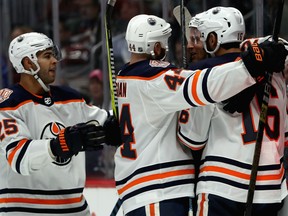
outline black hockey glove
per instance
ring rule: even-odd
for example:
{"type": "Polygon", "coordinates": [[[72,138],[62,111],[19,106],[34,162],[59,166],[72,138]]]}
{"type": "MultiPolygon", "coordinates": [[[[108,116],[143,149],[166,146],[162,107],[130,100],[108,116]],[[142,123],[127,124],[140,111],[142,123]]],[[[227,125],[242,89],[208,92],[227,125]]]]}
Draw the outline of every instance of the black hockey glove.
{"type": "Polygon", "coordinates": [[[68,159],[74,155],[77,155],[79,151],[91,150],[95,150],[102,149],[105,142],[105,132],[102,126],[97,121],[93,120],[86,123],[80,123],[73,126],[62,129],[60,133],[56,138],[51,140],[50,145],[53,155],[58,156],[64,159],[68,159]]]}
{"type": "Polygon", "coordinates": [[[233,114],[235,112],[241,113],[246,111],[249,109],[249,105],[252,100],[256,94],[257,89],[261,87],[259,86],[262,84],[257,83],[247,88],[230,98],[222,102],[225,104],[223,107],[224,110],[228,112],[233,114]]]}
{"type": "Polygon", "coordinates": [[[240,54],[243,61],[245,65],[252,77],[256,78],[258,82],[264,81],[265,71],[270,72],[281,72],[284,68],[285,64],[285,60],[288,53],[283,44],[269,41],[266,41],[260,44],[256,43],[248,43],[246,51],[240,54]]]}
{"type": "Polygon", "coordinates": [[[109,145],[118,147],[119,146],[122,144],[121,134],[119,124],[117,120],[114,116],[109,116],[105,122],[103,126],[104,130],[105,130],[106,140],[106,144],[109,145]]]}

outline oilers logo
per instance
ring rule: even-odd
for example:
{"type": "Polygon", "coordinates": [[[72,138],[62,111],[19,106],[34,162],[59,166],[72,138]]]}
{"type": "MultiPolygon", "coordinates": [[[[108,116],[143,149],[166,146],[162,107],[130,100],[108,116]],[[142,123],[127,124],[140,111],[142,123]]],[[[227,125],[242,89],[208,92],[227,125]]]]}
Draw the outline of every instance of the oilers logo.
{"type": "MultiPolygon", "coordinates": [[[[41,139],[56,137],[60,132],[61,128],[62,129],[66,127],[62,124],[58,122],[49,122],[44,128],[41,134],[41,139]]],[[[64,158],[57,157],[56,161],[54,162],[53,163],[59,166],[63,166],[68,164],[71,160],[71,158],[67,159],[62,159],[64,158]]]]}

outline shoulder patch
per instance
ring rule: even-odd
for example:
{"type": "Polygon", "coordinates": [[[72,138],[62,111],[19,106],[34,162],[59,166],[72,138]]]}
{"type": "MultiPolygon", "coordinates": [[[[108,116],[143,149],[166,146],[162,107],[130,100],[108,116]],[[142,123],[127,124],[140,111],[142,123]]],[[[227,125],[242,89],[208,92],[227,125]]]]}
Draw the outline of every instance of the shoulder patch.
{"type": "Polygon", "coordinates": [[[160,67],[165,68],[171,64],[168,62],[156,60],[150,60],[149,65],[152,67],[160,67]]]}
{"type": "Polygon", "coordinates": [[[5,88],[3,89],[1,89],[0,92],[0,103],[1,103],[8,99],[13,92],[13,90],[5,88]]]}

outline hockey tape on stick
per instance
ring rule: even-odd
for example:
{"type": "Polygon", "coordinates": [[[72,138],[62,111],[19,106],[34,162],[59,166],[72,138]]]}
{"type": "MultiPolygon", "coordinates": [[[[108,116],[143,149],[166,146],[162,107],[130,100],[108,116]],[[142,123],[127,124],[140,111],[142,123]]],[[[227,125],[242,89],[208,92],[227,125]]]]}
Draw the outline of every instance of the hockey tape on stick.
{"type": "MultiPolygon", "coordinates": [[[[250,216],[252,215],[252,211],[253,199],[256,185],[257,173],[259,164],[260,156],[262,145],[263,135],[265,127],[267,116],[268,106],[270,94],[272,79],[272,73],[270,73],[266,72],[266,82],[265,84],[263,98],[261,106],[261,111],[259,117],[258,131],[257,133],[255,147],[253,160],[250,179],[248,191],[246,204],[246,208],[244,214],[246,216],[250,216]]],[[[284,0],[279,0],[277,15],[275,19],[274,25],[273,34],[272,36],[274,41],[278,42],[278,37],[280,30],[282,18],[283,8],[284,4],[284,0]]]]}
{"type": "MultiPolygon", "coordinates": [[[[186,40],[188,41],[190,37],[189,28],[188,29],[189,23],[192,17],[190,13],[186,7],[184,7],[185,19],[185,28],[186,26],[185,32],[186,40]]],[[[177,21],[180,26],[181,26],[181,18],[180,13],[181,15],[181,9],[179,4],[178,6],[176,6],[173,10],[173,14],[177,21]]]]}
{"type": "Polygon", "coordinates": [[[118,101],[117,97],[116,80],[115,67],[113,49],[112,37],[111,26],[112,13],[116,0],[108,0],[107,4],[105,20],[105,26],[107,54],[107,59],[109,76],[110,88],[111,99],[111,103],[113,111],[115,117],[118,118],[118,101]]]}
{"type": "Polygon", "coordinates": [[[120,209],[122,204],[122,200],[120,199],[118,199],[110,215],[111,216],[116,216],[119,210],[120,209]]]}

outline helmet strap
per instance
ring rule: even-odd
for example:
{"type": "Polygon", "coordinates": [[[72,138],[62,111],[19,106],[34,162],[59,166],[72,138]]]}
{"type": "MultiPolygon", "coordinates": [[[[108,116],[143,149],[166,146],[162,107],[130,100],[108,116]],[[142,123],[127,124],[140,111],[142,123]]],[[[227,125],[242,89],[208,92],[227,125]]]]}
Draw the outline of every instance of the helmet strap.
{"type": "MultiPolygon", "coordinates": [[[[33,76],[44,90],[45,92],[49,92],[50,91],[49,86],[45,85],[44,83],[38,75],[38,73],[40,69],[40,67],[37,61],[37,59],[33,60],[32,60],[35,65],[36,65],[37,69],[35,70],[34,71],[31,67],[29,73],[27,74],[33,75],[33,76]]],[[[26,74],[28,72],[27,70],[26,74]]]]}
{"type": "Polygon", "coordinates": [[[215,52],[217,52],[220,46],[220,42],[218,41],[217,40],[217,44],[214,50],[210,51],[207,49],[207,45],[206,42],[203,43],[206,54],[207,53],[211,55],[211,57],[215,57],[215,52]]]}
{"type": "Polygon", "coordinates": [[[156,59],[156,56],[154,51],[152,51],[154,50],[150,51],[151,57],[152,59],[156,59]]]}
{"type": "Polygon", "coordinates": [[[45,85],[43,81],[42,81],[38,75],[39,74],[35,74],[33,75],[36,80],[37,80],[40,85],[44,90],[45,92],[49,92],[50,91],[49,86],[45,85]]]}

